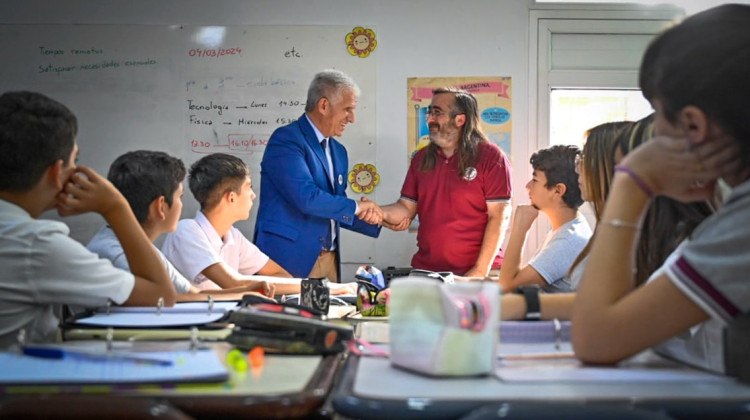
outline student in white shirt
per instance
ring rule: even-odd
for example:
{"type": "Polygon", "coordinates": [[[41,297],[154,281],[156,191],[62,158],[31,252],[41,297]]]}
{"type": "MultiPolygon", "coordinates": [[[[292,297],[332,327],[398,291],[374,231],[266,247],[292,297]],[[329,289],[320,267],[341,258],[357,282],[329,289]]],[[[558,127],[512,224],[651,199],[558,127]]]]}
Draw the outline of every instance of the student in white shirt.
{"type": "Polygon", "coordinates": [[[587,243],[592,233],[588,223],[577,210],[583,202],[575,166],[575,161],[580,151],[577,147],[560,145],[537,151],[532,155],[530,162],[533,168],[532,178],[526,186],[531,204],[517,206],[512,219],[511,231],[505,253],[505,258],[498,279],[503,292],[512,291],[522,286],[539,286],[549,292],[568,292],[574,289],[565,277],[573,262],[587,243]],[[543,244],[527,265],[521,266],[521,256],[528,231],[540,212],[544,213],[550,221],[552,230],[548,234],[543,244]]]}
{"type": "Polygon", "coordinates": [[[161,296],[168,307],[175,303],[175,291],[163,266],[125,199],[113,185],[90,168],[76,165],[78,150],[75,140],[77,133],[77,119],[67,107],[41,94],[32,92],[7,92],[0,97],[0,223],[0,263],[4,273],[0,278],[0,349],[14,345],[20,329],[25,330],[27,342],[48,342],[56,340],[59,305],[66,304],[93,307],[103,305],[111,300],[114,304],[152,306],[161,296]],[[121,241],[133,273],[114,267],[68,236],[69,230],[65,223],[38,219],[42,212],[56,208],[62,217],[91,211],[101,214],[121,241]]]}
{"type": "MultiPolygon", "coordinates": [[[[183,181],[187,172],[181,160],[162,152],[139,150],[125,153],[116,159],[109,168],[108,179],[125,197],[149,239],[154,242],[161,234],[175,231],[182,209],[183,181]]],[[[198,289],[182,276],[158,249],[154,247],[162,261],[178,294],[178,301],[206,300],[210,293],[215,300],[239,300],[245,292],[273,297],[274,288],[265,281],[249,281],[247,285],[234,288],[210,291],[198,289]]],[[[116,267],[129,270],[129,265],[119,240],[110,227],[105,225],[96,233],[87,246],[88,249],[111,261],[116,267]]]]}
{"type": "MultiPolygon", "coordinates": [[[[248,218],[256,195],[252,189],[249,169],[240,158],[228,154],[216,153],[202,157],[191,166],[188,177],[190,190],[201,207],[194,219],[184,219],[179,222],[175,232],[168,234],[162,248],[165,255],[183,275],[199,288],[212,290],[242,286],[253,275],[278,277],[267,280],[276,286],[276,294],[295,294],[300,292],[300,282],[296,279],[288,279],[291,275],[248,240],[233,224],[248,218]]],[[[352,286],[330,284],[333,293],[354,293],[352,286]]]]}

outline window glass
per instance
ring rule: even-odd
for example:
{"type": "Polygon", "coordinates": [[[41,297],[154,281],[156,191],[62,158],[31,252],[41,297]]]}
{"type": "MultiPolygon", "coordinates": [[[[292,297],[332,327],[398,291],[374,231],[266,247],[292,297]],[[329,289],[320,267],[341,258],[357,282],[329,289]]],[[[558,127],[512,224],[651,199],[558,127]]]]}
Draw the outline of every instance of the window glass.
{"type": "Polygon", "coordinates": [[[585,139],[585,134],[587,130],[602,123],[626,120],[636,121],[650,114],[652,109],[639,90],[602,90],[580,89],[553,89],[550,96],[550,145],[567,144],[582,146],[585,139]]]}

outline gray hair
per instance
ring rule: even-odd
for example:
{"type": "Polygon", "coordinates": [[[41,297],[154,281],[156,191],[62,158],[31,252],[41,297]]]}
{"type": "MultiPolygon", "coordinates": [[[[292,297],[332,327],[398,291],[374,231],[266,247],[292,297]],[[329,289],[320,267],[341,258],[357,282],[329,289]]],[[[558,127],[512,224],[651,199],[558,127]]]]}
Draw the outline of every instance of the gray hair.
{"type": "Polygon", "coordinates": [[[305,109],[306,113],[314,110],[317,104],[321,98],[326,97],[332,102],[336,102],[340,99],[342,91],[346,89],[350,89],[354,92],[355,96],[359,96],[360,92],[359,88],[352,78],[338,70],[328,69],[320,72],[315,75],[309,87],[305,109]]]}

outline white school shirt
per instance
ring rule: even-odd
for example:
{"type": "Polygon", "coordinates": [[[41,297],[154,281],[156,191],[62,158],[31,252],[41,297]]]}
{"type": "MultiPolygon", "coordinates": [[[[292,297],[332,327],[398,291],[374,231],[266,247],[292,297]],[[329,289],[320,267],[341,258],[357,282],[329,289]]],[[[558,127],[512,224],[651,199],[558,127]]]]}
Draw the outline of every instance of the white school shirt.
{"type": "MultiPolygon", "coordinates": [[[[97,232],[87,245],[87,248],[101,257],[110,260],[115,267],[125,270],[130,271],[129,264],[121,244],[113,230],[108,226],[104,226],[97,232]]],[[[181,274],[177,270],[160,250],[154,246],[155,250],[161,259],[164,266],[177,293],[184,294],[190,292],[191,283],[181,274]]]]}
{"type": "Polygon", "coordinates": [[[216,263],[223,262],[231,269],[236,270],[238,274],[251,275],[257,273],[271,259],[245,237],[238,229],[231,227],[224,237],[220,237],[205,215],[199,209],[196,213],[195,219],[184,219],[179,221],[175,232],[168,234],[162,247],[163,253],[178,271],[200,289],[205,290],[221,289],[221,287],[201,274],[204,269],[216,263]]]}
{"type": "Polygon", "coordinates": [[[591,229],[588,223],[579,212],[576,217],[561,226],[556,230],[548,232],[544,242],[537,253],[528,263],[544,278],[547,284],[542,288],[547,292],[554,293],[575,291],[577,286],[570,284],[571,279],[567,278],[566,275],[571,266],[592,235],[591,229]]]}
{"type": "MultiPolygon", "coordinates": [[[[719,372],[724,372],[723,345],[723,325],[718,319],[710,318],[708,320],[693,326],[687,330],[654,346],[654,350],[658,353],[681,361],[694,366],[719,372]]],[[[685,240],[669,255],[661,267],[656,270],[649,278],[648,283],[663,274],[669,275],[668,267],[677,261],[684,247],[690,240],[685,240]]]]}
{"type": "Polygon", "coordinates": [[[736,317],[750,310],[750,288],[747,281],[747,274],[750,270],[750,260],[748,256],[750,240],[750,228],[747,222],[750,211],[750,180],[732,188],[719,210],[701,223],[693,232],[690,240],[683,241],[651,278],[665,274],[676,287],[711,317],[707,320],[655,346],[655,351],[695,366],[721,373],[725,373],[724,346],[723,336],[726,325],[736,317]]]}
{"type": "Polygon", "coordinates": [[[134,287],[135,279],[131,273],[114,267],[111,262],[89,251],[80,243],[69,237],[69,227],[62,222],[34,219],[22,208],[0,199],[0,318],[0,348],[7,348],[15,344],[19,329],[25,329],[27,342],[51,342],[56,339],[58,322],[56,314],[62,304],[90,307],[103,306],[110,300],[117,304],[122,304],[128,299],[134,287]]]}

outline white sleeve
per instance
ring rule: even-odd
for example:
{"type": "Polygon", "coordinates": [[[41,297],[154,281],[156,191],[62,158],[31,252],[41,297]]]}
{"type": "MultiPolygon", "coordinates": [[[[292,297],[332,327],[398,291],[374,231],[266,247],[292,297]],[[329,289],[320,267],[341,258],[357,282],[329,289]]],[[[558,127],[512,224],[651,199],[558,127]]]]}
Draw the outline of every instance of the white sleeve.
{"type": "Polygon", "coordinates": [[[167,237],[162,247],[162,251],[166,257],[182,275],[190,281],[194,281],[199,274],[206,268],[212,265],[222,261],[221,257],[212,247],[205,234],[197,223],[191,219],[184,219],[179,222],[176,231],[167,235],[167,237]]]}
{"type": "Polygon", "coordinates": [[[166,257],[162,252],[157,249],[157,251],[173,284],[177,293],[185,294],[189,292],[191,287],[191,283],[182,275],[166,257]]]}
{"type": "Polygon", "coordinates": [[[573,262],[582,249],[585,245],[586,239],[578,240],[580,239],[569,235],[556,235],[542,250],[529,261],[529,265],[533,267],[544,279],[549,285],[564,278],[573,262]]]}
{"type": "Polygon", "coordinates": [[[254,244],[247,239],[239,230],[232,228],[232,233],[236,242],[240,244],[240,258],[238,270],[240,274],[249,275],[254,275],[267,264],[270,258],[264,253],[254,244]]]}
{"type": "Polygon", "coordinates": [[[93,307],[105,305],[110,298],[116,304],[123,304],[131,295],[135,281],[134,275],[127,271],[115,268],[109,260],[101,258],[87,249],[81,244],[61,232],[50,232],[40,236],[33,252],[44,257],[46,274],[42,275],[39,281],[34,282],[29,286],[35,289],[31,292],[36,294],[39,302],[50,303],[64,302],[71,305],[93,307]],[[52,277],[56,281],[49,281],[52,277]]]}

